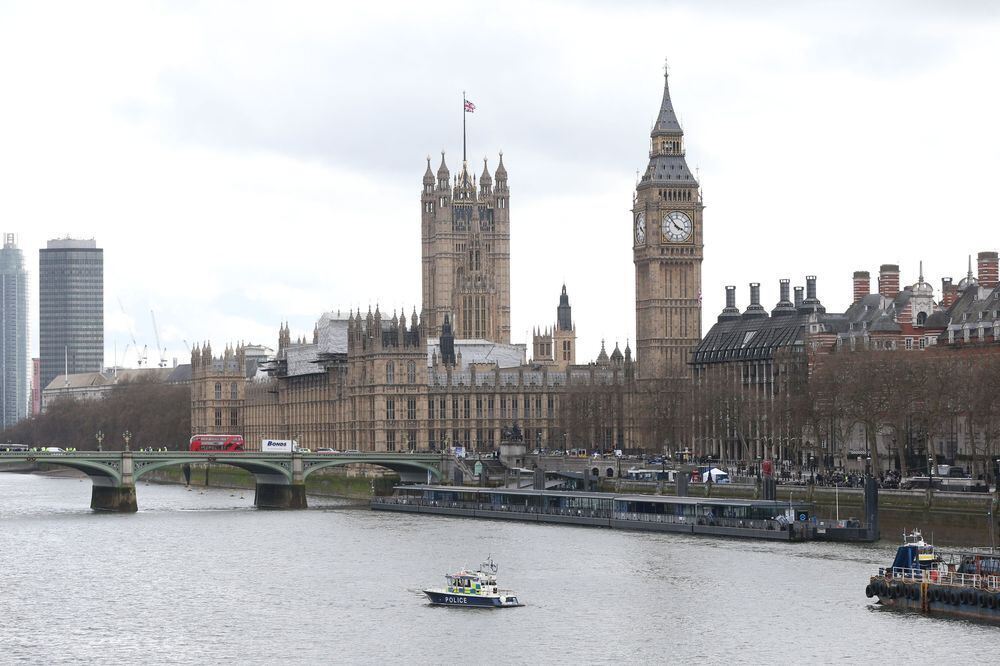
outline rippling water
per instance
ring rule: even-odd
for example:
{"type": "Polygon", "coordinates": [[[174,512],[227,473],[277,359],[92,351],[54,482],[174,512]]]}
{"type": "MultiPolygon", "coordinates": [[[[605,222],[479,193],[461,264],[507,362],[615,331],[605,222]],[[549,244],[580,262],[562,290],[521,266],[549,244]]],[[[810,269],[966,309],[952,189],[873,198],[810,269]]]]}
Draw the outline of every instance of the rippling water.
{"type": "Polygon", "coordinates": [[[95,514],[89,510],[90,480],[0,474],[0,663],[60,663],[407,663],[708,662],[897,662],[905,660],[983,663],[1000,647],[1000,629],[958,620],[936,619],[876,609],[863,594],[869,573],[890,560],[894,547],[767,543],[374,512],[333,500],[310,498],[313,509],[297,512],[254,511],[251,492],[140,485],[138,515],[95,514]],[[419,589],[442,584],[446,570],[477,563],[490,552],[500,565],[500,583],[515,590],[526,607],[498,611],[429,607],[419,589]]]}

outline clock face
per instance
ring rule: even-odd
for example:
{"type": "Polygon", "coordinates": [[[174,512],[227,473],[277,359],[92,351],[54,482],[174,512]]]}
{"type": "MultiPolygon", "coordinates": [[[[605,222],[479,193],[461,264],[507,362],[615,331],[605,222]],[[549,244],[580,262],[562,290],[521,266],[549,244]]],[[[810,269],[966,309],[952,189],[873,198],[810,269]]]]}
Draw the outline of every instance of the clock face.
{"type": "Polygon", "coordinates": [[[645,212],[640,212],[636,215],[635,222],[635,234],[636,244],[640,245],[645,243],[646,231],[645,212]]]}
{"type": "Polygon", "coordinates": [[[687,240],[691,237],[693,225],[691,220],[684,212],[674,211],[665,214],[663,218],[661,228],[663,239],[670,242],[682,242],[687,240]]]}

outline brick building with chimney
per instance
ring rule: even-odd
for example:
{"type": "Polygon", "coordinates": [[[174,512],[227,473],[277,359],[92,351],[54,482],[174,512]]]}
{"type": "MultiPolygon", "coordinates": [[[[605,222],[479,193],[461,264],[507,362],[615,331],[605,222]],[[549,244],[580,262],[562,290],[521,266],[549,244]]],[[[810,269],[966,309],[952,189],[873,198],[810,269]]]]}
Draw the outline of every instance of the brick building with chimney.
{"type": "MultiPolygon", "coordinates": [[[[795,287],[795,300],[788,301],[789,279],[780,280],[781,299],[769,313],[759,301],[759,283],[750,283],[750,303],[742,314],[736,306],[736,286],[726,286],[726,305],[691,357],[697,391],[702,403],[693,448],[697,452],[731,460],[770,457],[780,460],[807,455],[804,433],[782,429],[782,420],[774,416],[788,407],[789,396],[808,379],[821,355],[856,350],[919,351],[933,348],[939,353],[1000,353],[1000,293],[997,252],[978,253],[978,276],[973,275],[971,257],[966,277],[956,284],[944,277],[940,299],[924,278],[922,263],[916,283],[901,287],[899,264],[880,265],[876,292],[872,292],[869,271],[853,272],[853,301],[844,313],[828,313],[816,295],[816,277],[806,277],[806,297],[802,299],[802,287],[795,287]],[[752,397],[753,414],[733,414],[728,418],[704,417],[721,406],[709,404],[720,385],[752,397]]],[[[847,450],[864,450],[864,431],[856,427],[848,436],[847,450]]],[[[948,444],[957,453],[969,446],[959,437],[948,444]]],[[[721,408],[735,411],[731,397],[721,408]]]]}

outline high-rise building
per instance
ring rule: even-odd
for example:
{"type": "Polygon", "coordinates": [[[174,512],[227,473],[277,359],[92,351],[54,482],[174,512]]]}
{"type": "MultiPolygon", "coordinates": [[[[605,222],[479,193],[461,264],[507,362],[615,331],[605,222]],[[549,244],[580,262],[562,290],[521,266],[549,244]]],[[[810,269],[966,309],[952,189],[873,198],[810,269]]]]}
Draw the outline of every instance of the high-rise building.
{"type": "Polygon", "coordinates": [[[27,278],[22,251],[16,246],[14,234],[5,234],[3,248],[0,252],[0,401],[2,405],[0,427],[7,428],[27,416],[29,396],[28,337],[28,293],[27,278]]]}
{"type": "Polygon", "coordinates": [[[448,314],[457,339],[485,339],[500,343],[510,343],[510,248],[509,193],[502,153],[493,178],[485,165],[477,189],[475,177],[464,162],[453,184],[442,152],[442,160],[436,175],[432,172],[429,157],[423,178],[422,203],[422,294],[426,331],[439,332],[448,314]]]}
{"type": "Polygon", "coordinates": [[[40,385],[43,390],[57,376],[68,370],[69,374],[100,371],[103,367],[104,337],[103,249],[97,247],[94,239],[84,240],[66,238],[48,241],[47,247],[39,251],[39,325],[40,385]]]}
{"type": "Polygon", "coordinates": [[[691,355],[701,339],[701,266],[703,257],[702,200],[698,182],[685,161],[684,135],[674,110],[665,73],[663,96],[657,119],[652,130],[648,166],[635,190],[633,210],[633,252],[636,280],[636,350],[640,380],[666,379],[686,376],[691,355]]]}

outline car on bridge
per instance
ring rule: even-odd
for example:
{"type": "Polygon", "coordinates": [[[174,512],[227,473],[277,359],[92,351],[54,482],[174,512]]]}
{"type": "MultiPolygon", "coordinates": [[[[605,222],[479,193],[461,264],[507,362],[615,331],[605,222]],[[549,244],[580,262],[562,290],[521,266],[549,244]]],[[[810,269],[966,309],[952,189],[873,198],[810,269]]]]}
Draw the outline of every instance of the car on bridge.
{"type": "Polygon", "coordinates": [[[330,448],[318,448],[315,453],[334,454],[338,454],[341,452],[340,451],[330,448]]]}

